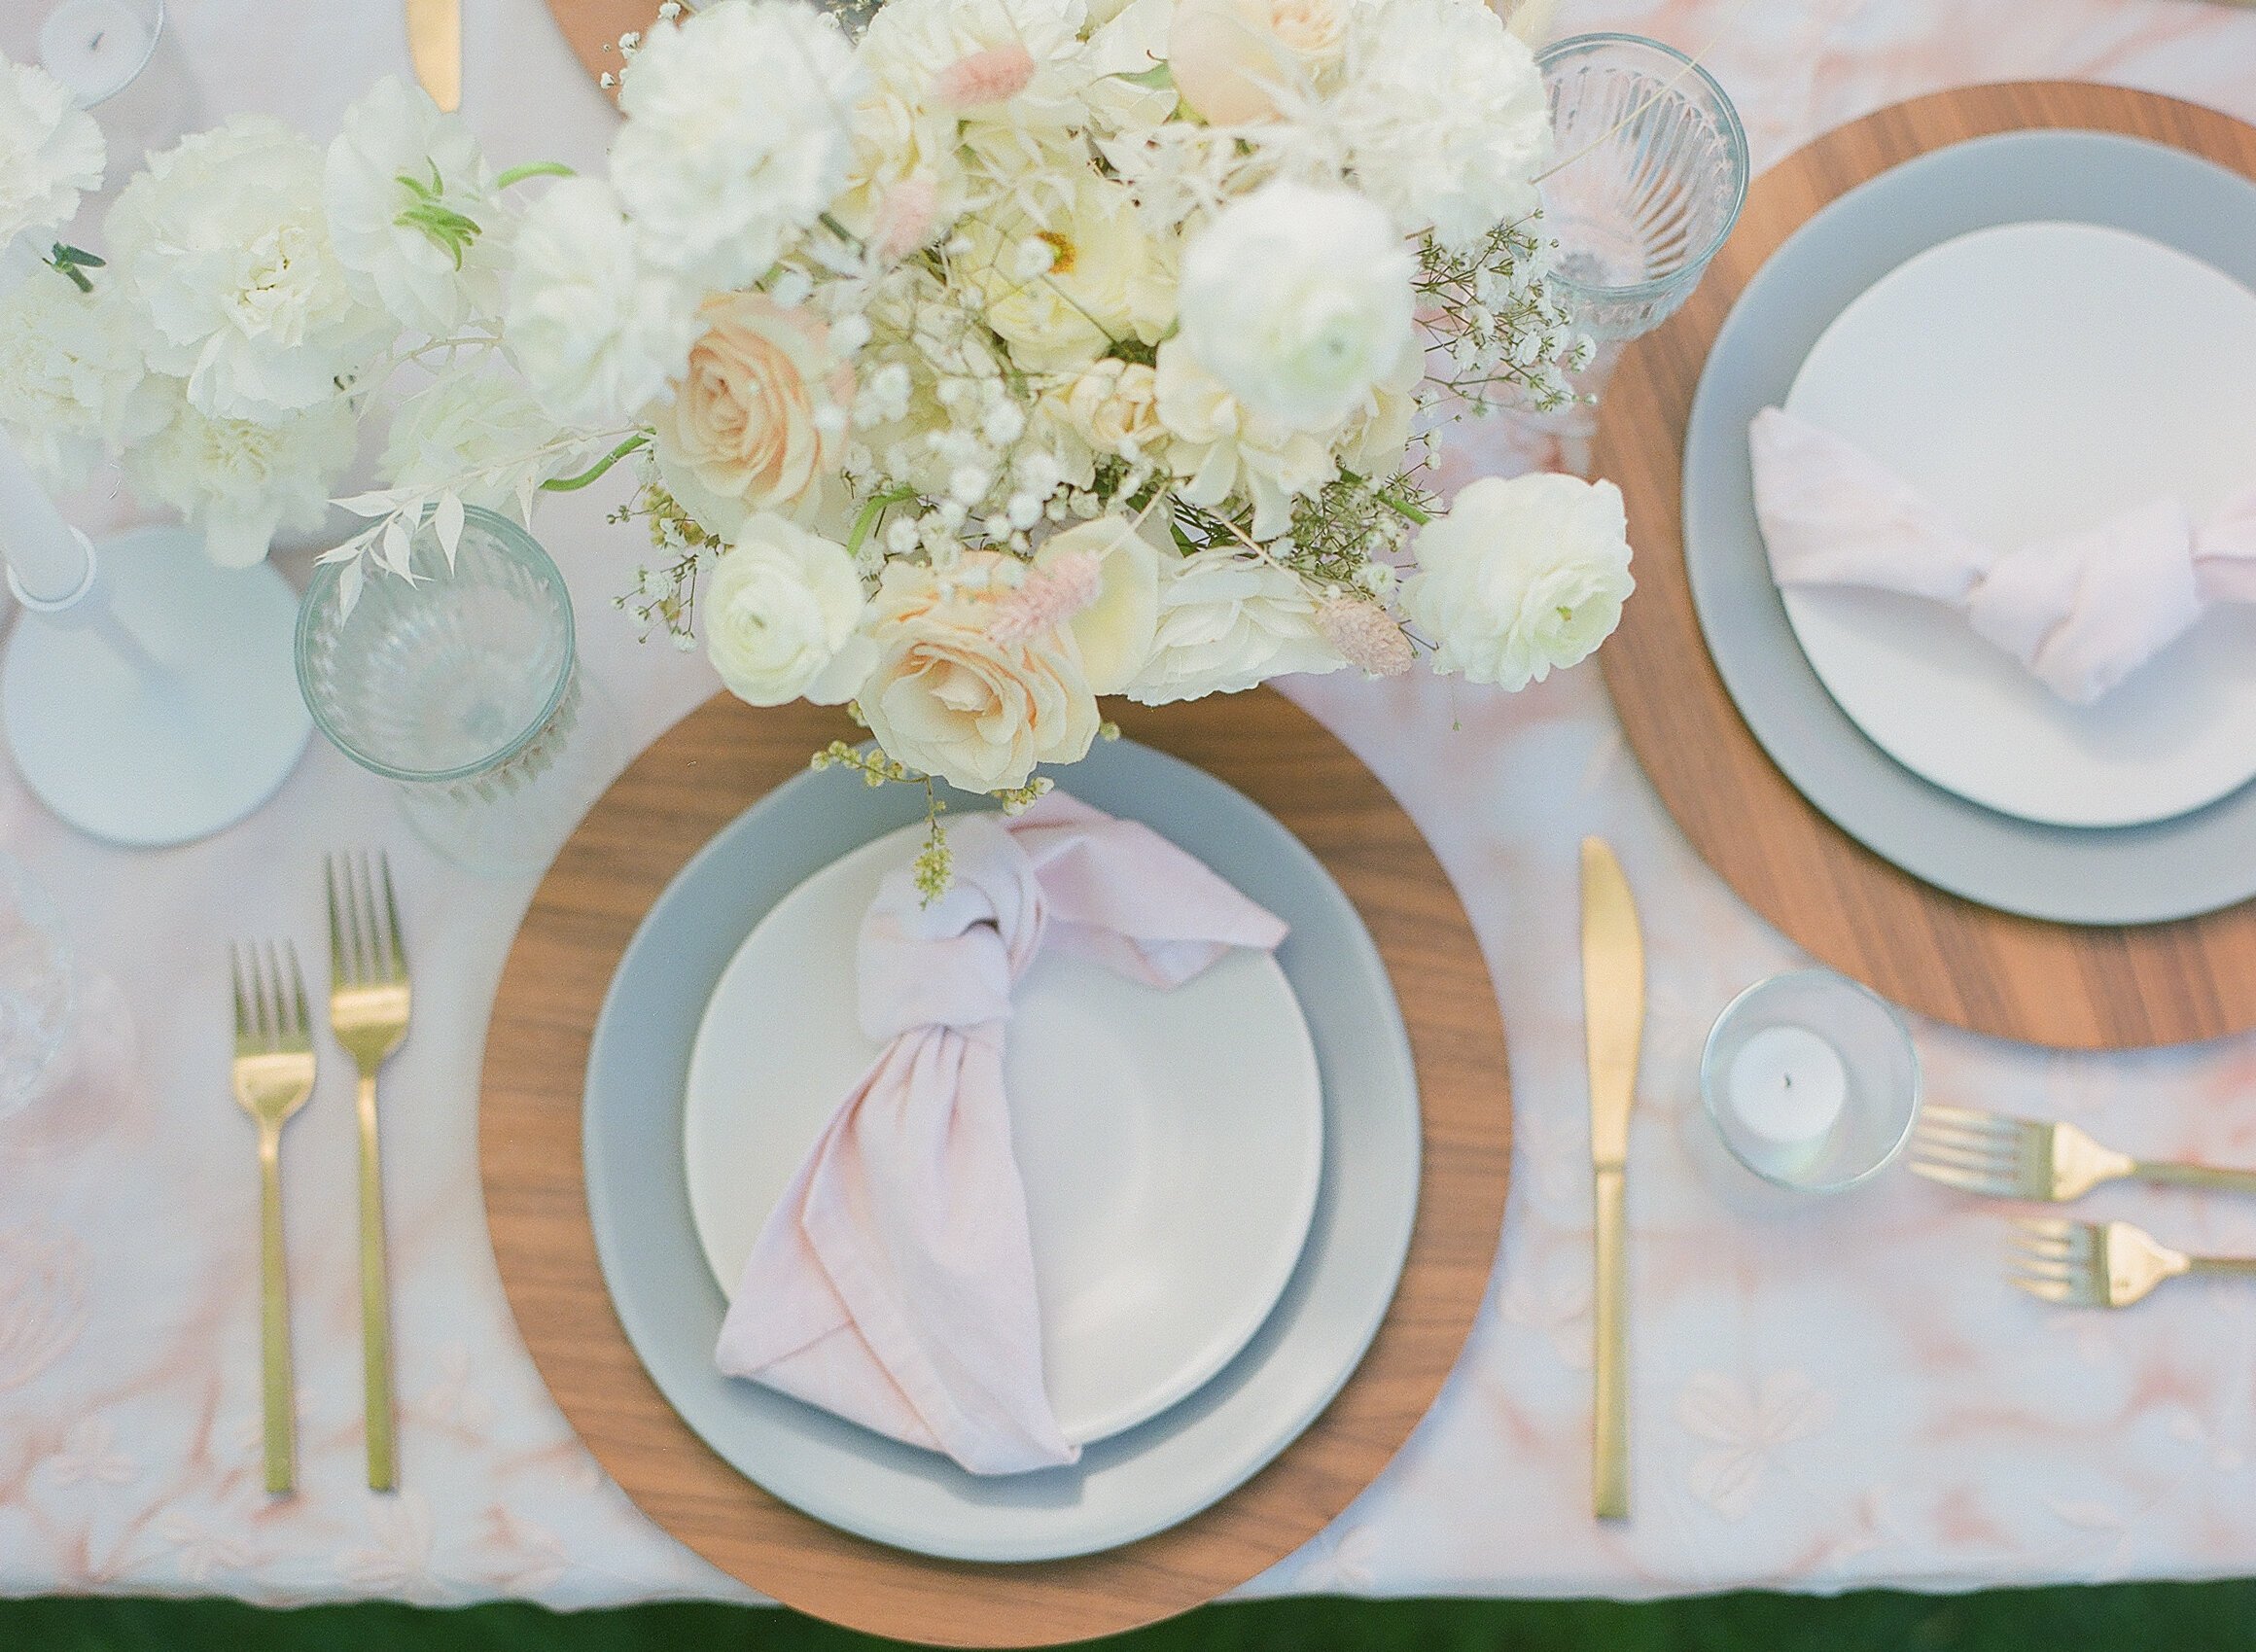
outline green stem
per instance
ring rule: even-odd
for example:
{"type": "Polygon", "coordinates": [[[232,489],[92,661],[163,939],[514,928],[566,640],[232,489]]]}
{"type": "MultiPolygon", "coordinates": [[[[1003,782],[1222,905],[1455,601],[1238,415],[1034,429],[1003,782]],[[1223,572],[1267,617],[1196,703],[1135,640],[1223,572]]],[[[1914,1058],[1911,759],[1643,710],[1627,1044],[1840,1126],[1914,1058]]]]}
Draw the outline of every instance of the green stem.
{"type": "Polygon", "coordinates": [[[576,476],[565,478],[552,478],[542,483],[543,490],[562,493],[582,490],[603,477],[618,461],[648,444],[650,439],[647,434],[637,434],[623,441],[588,470],[576,476]]]}
{"type": "Polygon", "coordinates": [[[857,554],[885,510],[895,505],[904,503],[918,496],[911,490],[901,489],[874,496],[864,504],[857,517],[844,547],[850,556],[857,554]]]}
{"type": "Polygon", "coordinates": [[[1362,488],[1381,504],[1415,525],[1428,525],[1433,519],[1430,513],[1412,504],[1392,498],[1383,491],[1375,488],[1361,475],[1343,468],[1339,472],[1340,478],[1355,486],[1362,488]]]}
{"type": "Polygon", "coordinates": [[[537,177],[550,177],[567,178],[577,176],[575,169],[559,161],[541,161],[522,164],[506,170],[495,179],[494,188],[499,191],[537,177]]]}

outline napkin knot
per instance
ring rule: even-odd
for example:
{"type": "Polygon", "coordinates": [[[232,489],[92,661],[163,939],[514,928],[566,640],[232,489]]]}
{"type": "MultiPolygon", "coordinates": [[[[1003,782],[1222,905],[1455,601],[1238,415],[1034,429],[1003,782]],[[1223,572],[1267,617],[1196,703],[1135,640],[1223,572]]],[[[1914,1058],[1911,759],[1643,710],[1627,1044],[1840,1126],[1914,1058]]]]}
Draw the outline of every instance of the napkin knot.
{"type": "Polygon", "coordinates": [[[972,1473],[1009,1473],[1075,1460],[1046,1396],[1031,1241],[1003,1081],[1004,1037],[1014,987],[1045,944],[1068,949],[1155,988],[1174,988],[1237,947],[1274,949],[1286,927],[1187,854],[1147,829],[1054,792],[1014,821],[973,815],[951,826],[952,887],[928,905],[905,868],[888,875],[864,917],[858,941],[859,1007],[864,1032],[887,1045],[839,1107],[778,1202],[744,1267],[715,1352],[718,1365],[907,1442],[944,1452],[972,1473]]]}
{"type": "Polygon", "coordinates": [[[2052,691],[2074,704],[2093,703],[2194,626],[2214,602],[2256,602],[2256,489],[2238,497],[2215,519],[2198,526],[2179,500],[2160,498],[2085,530],[2000,549],[1970,537],[1915,489],[1846,439],[1774,407],[1758,412],[1749,429],[1755,503],[1775,580],[1782,587],[1854,585],[1919,596],[1960,609],[1975,633],[2014,655],[2052,691]]]}

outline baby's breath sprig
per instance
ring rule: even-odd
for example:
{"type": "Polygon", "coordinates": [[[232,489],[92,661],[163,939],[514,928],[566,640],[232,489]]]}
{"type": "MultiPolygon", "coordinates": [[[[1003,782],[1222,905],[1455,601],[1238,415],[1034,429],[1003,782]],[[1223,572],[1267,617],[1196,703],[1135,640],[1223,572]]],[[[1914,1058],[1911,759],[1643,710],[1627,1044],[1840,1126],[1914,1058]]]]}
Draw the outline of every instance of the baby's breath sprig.
{"type": "Polygon", "coordinates": [[[610,514],[609,521],[619,525],[639,517],[647,518],[656,561],[636,569],[634,589],[614,599],[614,605],[637,622],[646,642],[653,631],[661,631],[684,652],[693,647],[697,580],[705,560],[721,548],[721,542],[704,528],[659,483],[647,482],[634,501],[610,514]]]}
{"type": "Polygon", "coordinates": [[[1497,228],[1462,253],[1445,247],[1428,234],[1419,245],[1415,288],[1437,343],[1429,355],[1429,379],[1481,414],[1508,402],[1551,412],[1574,399],[1566,374],[1585,364],[1590,348],[1548,282],[1555,244],[1541,233],[1539,213],[1497,228]]]}
{"type": "Polygon", "coordinates": [[[1413,527],[1430,520],[1438,499],[1408,471],[1377,483],[1344,471],[1316,495],[1297,501],[1289,536],[1267,546],[1270,556],[1321,589],[1358,591],[1383,598],[1392,584],[1392,561],[1404,549],[1413,527]]]}
{"type": "Polygon", "coordinates": [[[1054,790],[1054,783],[1049,777],[1037,775],[1018,788],[997,791],[990,794],[1002,804],[1005,815],[1011,816],[1022,814],[1035,803],[1054,790]]]}
{"type": "MultiPolygon", "coordinates": [[[[924,788],[926,806],[926,837],[912,864],[912,881],[925,906],[944,896],[953,883],[953,858],[943,820],[948,806],[930,776],[913,771],[873,745],[860,748],[843,740],[836,740],[811,756],[810,768],[818,773],[839,767],[861,775],[865,786],[873,789],[890,784],[918,784],[924,788]]],[[[1048,789],[1050,783],[1043,779],[1019,790],[1033,793],[1014,809],[1010,800],[1018,794],[998,792],[1007,813],[1016,813],[1048,789]]]]}

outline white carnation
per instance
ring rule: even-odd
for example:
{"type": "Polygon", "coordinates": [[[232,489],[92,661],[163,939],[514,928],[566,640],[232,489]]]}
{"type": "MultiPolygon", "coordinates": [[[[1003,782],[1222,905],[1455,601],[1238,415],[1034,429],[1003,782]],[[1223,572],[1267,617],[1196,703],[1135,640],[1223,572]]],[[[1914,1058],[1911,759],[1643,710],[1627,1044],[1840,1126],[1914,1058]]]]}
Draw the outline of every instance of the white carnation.
{"type": "Polygon", "coordinates": [[[127,477],[145,499],[177,510],[204,532],[207,553],[222,566],[248,566],[264,558],[277,531],[317,529],[326,518],[330,497],[355,455],[358,422],[351,403],[341,396],[304,411],[256,422],[211,417],[196,406],[181,380],[159,380],[148,388],[165,401],[168,419],[155,435],[125,450],[127,477]]]}
{"type": "Polygon", "coordinates": [[[390,428],[382,469],[391,486],[431,495],[451,489],[467,504],[511,513],[517,511],[521,480],[537,484],[552,474],[559,457],[546,451],[559,434],[553,422],[521,385],[503,373],[463,371],[449,374],[399,405],[390,428]]]}
{"type": "Polygon", "coordinates": [[[106,219],[110,263],[127,290],[153,370],[185,380],[194,408],[215,419],[270,419],[332,401],[371,360],[394,329],[382,312],[363,300],[330,238],[322,202],[322,152],[271,118],[248,115],[156,155],[123,192],[106,219]]]}
{"type": "Polygon", "coordinates": [[[42,233],[60,228],[76,216],[82,195],[99,188],[106,162],[102,132],[92,117],[76,106],[72,92],[44,68],[0,60],[0,248],[24,232],[42,233]]]}
{"type": "Polygon", "coordinates": [[[730,691],[755,706],[775,706],[802,697],[821,704],[839,704],[855,697],[876,658],[876,646],[858,630],[867,604],[854,562],[842,546],[772,513],[759,513],[746,523],[736,544],[718,559],[698,606],[711,660],[730,691]]]}
{"type": "Polygon", "coordinates": [[[1351,28],[1346,72],[1330,112],[1347,140],[1355,181],[1386,206],[1405,232],[1431,228],[1442,244],[1463,249],[1500,224],[1526,217],[1538,205],[1534,180],[1552,151],[1552,124],[1541,81],[1529,50],[1480,0],[1375,0],[1357,10],[1351,28]]]}
{"type": "Polygon", "coordinates": [[[1364,404],[1378,380],[1397,365],[1414,336],[1413,260],[1386,214],[1365,197],[1351,191],[1276,181],[1226,207],[1191,241],[1183,256],[1180,292],[1181,340],[1203,366],[1249,407],[1298,431],[1328,431],[1364,404]]]}
{"type": "Polygon", "coordinates": [[[595,429],[613,428],[637,415],[684,367],[698,328],[696,292],[674,274],[646,264],[613,190],[598,181],[572,178],[555,184],[527,213],[517,234],[504,330],[506,344],[544,406],[561,422],[595,429]]]}
{"type": "Polygon", "coordinates": [[[1586,657],[1612,632],[1634,585],[1622,496],[1612,482],[1591,483],[1564,474],[1476,479],[1461,491],[1448,513],[1421,530],[1415,545],[1419,570],[1403,585],[1404,612],[1436,645],[1434,668],[1516,691],[1586,657]]]}
{"type": "Polygon", "coordinates": [[[499,302],[502,242],[495,235],[502,210],[489,167],[475,137],[459,117],[443,115],[426,92],[387,77],[345,113],[342,129],[328,151],[324,175],[325,205],[336,253],[370,296],[404,325],[439,337],[448,335],[469,314],[488,312],[499,302]]]}
{"type": "Polygon", "coordinates": [[[33,469],[57,487],[74,488],[84,483],[107,443],[144,435],[133,414],[148,399],[134,394],[143,371],[112,284],[87,295],[56,272],[38,269],[0,299],[0,421],[33,469]]]}
{"type": "Polygon", "coordinates": [[[864,78],[836,24],[798,0],[724,0],[679,23],[660,23],[650,32],[622,78],[620,107],[629,120],[612,148],[611,177],[642,235],[645,257],[717,288],[741,288],[764,276],[792,237],[814,224],[845,184],[853,146],[850,115],[862,93],[864,78]]]}
{"type": "Polygon", "coordinates": [[[1247,689],[1272,678],[1293,673],[1323,674],[1340,668],[1345,662],[1318,626],[1316,601],[1298,576],[1279,565],[1221,546],[1178,559],[1162,558],[1153,652],[1126,692],[1127,698],[1152,706],[1247,689]]]}

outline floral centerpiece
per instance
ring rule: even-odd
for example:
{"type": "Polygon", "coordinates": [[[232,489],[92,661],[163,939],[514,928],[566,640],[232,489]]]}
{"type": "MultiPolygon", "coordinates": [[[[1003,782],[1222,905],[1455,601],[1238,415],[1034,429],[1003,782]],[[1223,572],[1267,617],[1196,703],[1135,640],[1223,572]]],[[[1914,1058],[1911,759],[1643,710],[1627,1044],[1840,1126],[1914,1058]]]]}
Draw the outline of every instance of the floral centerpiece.
{"type": "MultiPolygon", "coordinates": [[[[634,480],[619,511],[652,545],[620,604],[647,629],[704,645],[726,685],[751,703],[851,703],[877,749],[828,753],[877,779],[925,777],[1022,803],[1103,732],[1102,695],[1162,705],[1298,672],[1440,670],[1515,688],[1586,655],[1612,628],[1631,584],[1619,494],[1562,475],[1472,482],[1444,510],[1428,487],[1424,444],[1444,419],[1506,403],[1558,406],[1586,349],[1549,289],[1535,186],[1551,143],[1544,95],[1529,50],[1475,0],[890,0],[856,41],[801,0],[723,0],[622,42],[621,127],[601,179],[544,164],[496,171],[463,124],[394,81],[354,106],[327,151],[272,122],[242,118],[155,158],[109,210],[102,264],[67,251],[0,302],[0,417],[59,472],[107,442],[142,490],[203,525],[215,556],[255,559],[278,528],[317,521],[371,421],[382,429],[379,487],[341,501],[368,524],[335,550],[348,602],[364,577],[412,577],[410,545],[428,525],[449,553],[468,503],[530,513],[540,491],[582,487],[617,468],[634,480]]],[[[19,176],[30,125],[0,107],[0,176],[19,176]]]]}

